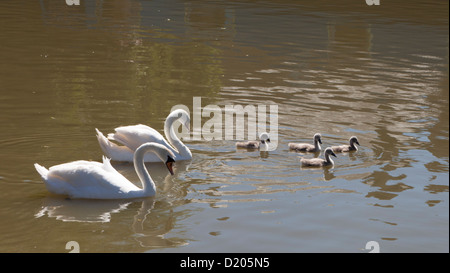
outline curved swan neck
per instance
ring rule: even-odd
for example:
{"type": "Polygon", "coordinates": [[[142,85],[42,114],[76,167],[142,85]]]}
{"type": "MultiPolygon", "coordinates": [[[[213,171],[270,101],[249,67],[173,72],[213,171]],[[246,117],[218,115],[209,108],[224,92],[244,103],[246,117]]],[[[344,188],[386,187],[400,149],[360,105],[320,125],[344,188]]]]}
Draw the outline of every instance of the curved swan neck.
{"type": "Polygon", "coordinates": [[[176,152],[183,156],[190,155],[191,155],[191,153],[185,144],[181,142],[181,141],[174,132],[173,123],[180,117],[176,116],[169,115],[165,121],[164,130],[165,135],[168,141],[172,146],[176,148],[176,152]]]}
{"type": "Polygon", "coordinates": [[[332,160],[330,156],[332,155],[328,153],[325,153],[325,159],[327,163],[334,165],[334,161],[332,160]]]}
{"type": "Polygon", "coordinates": [[[173,128],[173,123],[179,118],[169,115],[165,121],[164,128],[164,132],[167,139],[171,145],[175,146],[174,143],[175,142],[180,142],[179,138],[177,137],[173,128]]]}
{"type": "Polygon", "coordinates": [[[144,193],[148,193],[150,195],[154,195],[156,192],[156,187],[154,182],[150,176],[145,166],[144,160],[144,156],[147,151],[155,151],[154,147],[150,146],[141,146],[135,151],[134,155],[134,159],[133,159],[135,170],[142,184],[143,189],[144,193]]]}
{"type": "Polygon", "coordinates": [[[357,141],[352,139],[350,141],[350,149],[353,150],[358,150],[357,146],[355,145],[357,141]]]}
{"type": "Polygon", "coordinates": [[[269,148],[267,141],[263,140],[261,140],[260,143],[260,151],[268,151],[268,146],[269,148]]]}
{"type": "Polygon", "coordinates": [[[314,144],[315,148],[317,151],[322,149],[321,148],[319,141],[316,139],[314,139],[314,144]]]}
{"type": "Polygon", "coordinates": [[[334,162],[331,158],[331,156],[335,156],[337,155],[332,152],[334,151],[329,148],[326,148],[325,151],[325,160],[326,160],[328,164],[334,165],[334,162]]]}

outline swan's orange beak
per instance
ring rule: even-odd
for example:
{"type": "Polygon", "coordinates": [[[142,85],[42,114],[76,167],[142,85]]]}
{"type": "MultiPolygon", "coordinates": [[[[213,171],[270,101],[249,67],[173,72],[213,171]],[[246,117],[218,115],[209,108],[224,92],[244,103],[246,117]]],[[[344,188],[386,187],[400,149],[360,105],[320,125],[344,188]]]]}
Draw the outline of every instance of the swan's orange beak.
{"type": "Polygon", "coordinates": [[[174,159],[169,156],[167,162],[166,160],[166,165],[168,169],[172,176],[174,174],[173,169],[173,163],[175,162],[174,159]]]}
{"type": "Polygon", "coordinates": [[[168,169],[172,176],[174,174],[172,166],[173,166],[173,162],[167,162],[166,165],[168,169]]]}

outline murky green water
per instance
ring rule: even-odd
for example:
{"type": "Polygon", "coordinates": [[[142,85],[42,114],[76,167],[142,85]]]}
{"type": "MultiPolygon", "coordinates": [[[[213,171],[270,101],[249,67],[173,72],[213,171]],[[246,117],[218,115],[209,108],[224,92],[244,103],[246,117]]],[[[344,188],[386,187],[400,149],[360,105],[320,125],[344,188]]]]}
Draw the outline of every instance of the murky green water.
{"type": "MultiPolygon", "coordinates": [[[[381,252],[449,252],[449,114],[448,1],[381,1],[381,6],[367,6],[364,1],[231,1],[81,1],[81,6],[67,6],[64,1],[38,1],[1,1],[0,6],[0,245],[0,252],[69,252],[64,248],[69,241],[79,242],[81,252],[364,252],[367,241],[378,241],[381,252]],[[101,161],[102,153],[96,139],[94,127],[108,134],[116,127],[141,123],[149,125],[162,133],[164,120],[174,105],[182,104],[193,110],[194,97],[201,98],[201,106],[216,105],[222,109],[227,105],[278,105],[278,146],[268,153],[236,150],[234,140],[185,140],[194,155],[191,161],[176,163],[175,176],[170,176],[159,164],[147,164],[159,191],[154,198],[127,201],[71,200],[50,195],[32,165],[37,162],[47,167],[79,159],[101,161]],[[334,168],[308,169],[300,167],[300,157],[313,157],[287,150],[288,142],[309,142],[316,131],[323,135],[323,147],[344,144],[351,135],[357,135],[361,145],[356,153],[337,155],[334,168]]],[[[138,179],[131,164],[114,162],[116,168],[133,181],[138,179]]],[[[204,116],[200,123],[204,124],[209,118],[204,116]]]]}

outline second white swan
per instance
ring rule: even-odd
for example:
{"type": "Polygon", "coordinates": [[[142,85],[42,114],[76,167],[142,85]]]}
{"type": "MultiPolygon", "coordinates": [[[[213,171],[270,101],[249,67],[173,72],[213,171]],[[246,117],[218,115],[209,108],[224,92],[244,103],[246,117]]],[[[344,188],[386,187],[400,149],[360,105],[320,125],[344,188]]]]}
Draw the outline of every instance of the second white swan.
{"type": "MultiPolygon", "coordinates": [[[[125,161],[132,162],[134,152],[138,147],[144,143],[151,142],[158,143],[163,145],[173,152],[175,161],[192,159],[192,154],[190,150],[176,135],[172,124],[178,119],[189,131],[190,119],[189,114],[185,111],[181,109],[177,109],[170,113],[165,120],[164,131],[167,140],[158,132],[154,129],[148,126],[140,124],[136,125],[126,126],[119,127],[115,129],[115,133],[108,134],[108,139],[96,128],[97,138],[101,148],[105,155],[115,161],[125,161]],[[109,140],[113,140],[123,145],[122,147],[109,140]]],[[[159,158],[154,153],[149,153],[144,156],[144,162],[158,162],[159,158]]]]}

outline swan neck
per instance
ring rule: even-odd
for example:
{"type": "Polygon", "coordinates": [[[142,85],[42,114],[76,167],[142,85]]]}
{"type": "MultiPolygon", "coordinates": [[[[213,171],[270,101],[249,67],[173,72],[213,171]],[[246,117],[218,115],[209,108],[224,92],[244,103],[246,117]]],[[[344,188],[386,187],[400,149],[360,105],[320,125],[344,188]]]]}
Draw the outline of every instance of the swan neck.
{"type": "Polygon", "coordinates": [[[186,145],[183,143],[181,141],[177,136],[174,131],[173,124],[178,118],[179,117],[174,117],[170,116],[165,120],[164,131],[165,135],[169,143],[176,149],[175,153],[177,153],[181,155],[181,156],[185,156],[190,155],[190,152],[186,145]]]}
{"type": "Polygon", "coordinates": [[[319,141],[318,143],[318,140],[315,139],[314,142],[315,149],[316,149],[317,151],[322,149],[321,148],[319,141]]]}
{"type": "Polygon", "coordinates": [[[331,159],[330,154],[326,153],[325,154],[325,158],[326,162],[330,164],[334,164],[333,160],[331,159]]]}
{"type": "Polygon", "coordinates": [[[147,151],[151,151],[155,150],[151,147],[145,146],[141,146],[135,151],[134,158],[133,163],[134,161],[135,170],[142,184],[143,189],[144,193],[148,193],[150,195],[154,195],[156,192],[156,187],[154,182],[148,172],[145,166],[144,160],[144,156],[147,151]]]}
{"type": "Polygon", "coordinates": [[[268,147],[269,147],[267,142],[265,141],[261,141],[260,146],[260,151],[268,151],[268,147]]]}

